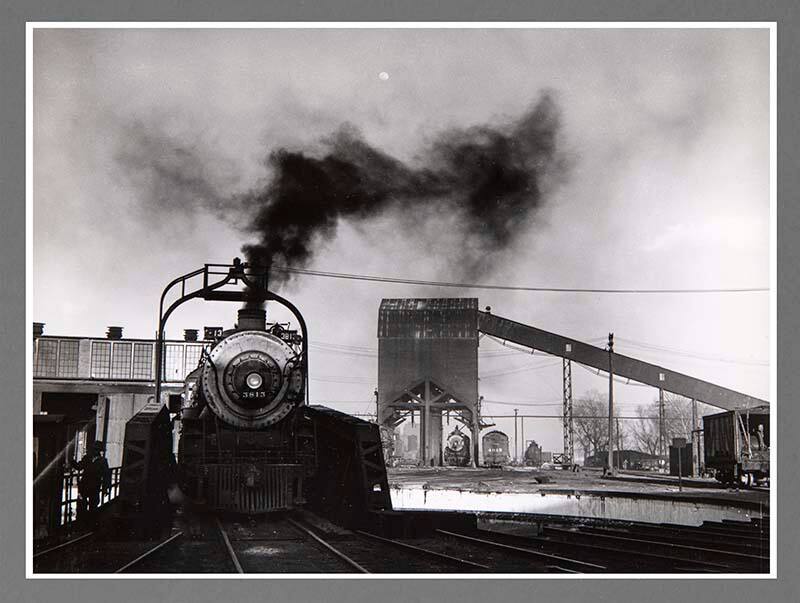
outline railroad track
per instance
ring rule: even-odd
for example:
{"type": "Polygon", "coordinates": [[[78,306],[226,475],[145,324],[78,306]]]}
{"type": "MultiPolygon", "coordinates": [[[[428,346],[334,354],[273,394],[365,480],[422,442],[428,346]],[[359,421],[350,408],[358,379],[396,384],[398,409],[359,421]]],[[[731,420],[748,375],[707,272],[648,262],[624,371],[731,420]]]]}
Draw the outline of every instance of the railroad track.
{"type": "Polygon", "coordinates": [[[447,572],[451,573],[484,572],[492,569],[484,564],[431,550],[405,542],[362,532],[315,526],[302,519],[286,516],[274,516],[260,521],[214,519],[205,523],[201,531],[188,538],[184,533],[176,534],[127,564],[118,571],[128,573],[158,573],[191,572],[280,574],[293,573],[349,573],[353,574],[447,572]],[[207,563],[201,568],[195,567],[199,557],[207,563]]]}
{"type": "Polygon", "coordinates": [[[106,541],[99,532],[90,531],[43,550],[35,552],[33,556],[33,565],[34,573],[108,573],[121,572],[138,563],[182,536],[182,532],[172,532],[169,536],[154,544],[149,541],[106,541]]]}
{"type": "Polygon", "coordinates": [[[489,566],[437,552],[397,540],[386,538],[361,531],[354,532],[328,526],[320,528],[301,518],[287,517],[281,520],[246,526],[239,524],[218,526],[233,566],[240,573],[303,573],[317,571],[323,573],[400,573],[487,571],[489,566]]]}
{"type": "Polygon", "coordinates": [[[511,531],[479,530],[486,538],[500,543],[535,549],[543,553],[561,555],[574,559],[606,566],[606,571],[616,573],[699,573],[703,572],[724,573],[767,573],[770,567],[768,522],[707,522],[699,527],[647,524],[630,524],[591,522],[560,521],[511,531]]]}
{"type": "Polygon", "coordinates": [[[465,531],[439,530],[418,538],[398,540],[363,531],[343,530],[308,515],[283,515],[255,520],[231,520],[212,516],[184,518],[185,524],[157,542],[106,542],[91,532],[34,554],[34,572],[149,573],[247,573],[270,574],[305,573],[347,574],[434,573],[761,573],[769,572],[769,520],[751,522],[709,522],[697,527],[686,526],[563,521],[516,525],[515,529],[483,528],[465,531]]]}

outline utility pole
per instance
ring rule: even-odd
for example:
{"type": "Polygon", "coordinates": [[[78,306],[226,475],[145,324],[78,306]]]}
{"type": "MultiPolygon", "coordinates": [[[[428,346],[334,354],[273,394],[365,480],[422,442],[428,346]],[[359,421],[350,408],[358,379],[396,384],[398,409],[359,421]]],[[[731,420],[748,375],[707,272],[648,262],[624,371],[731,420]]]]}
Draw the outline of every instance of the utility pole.
{"type": "Polygon", "coordinates": [[[692,418],[691,436],[692,456],[692,470],[691,475],[695,476],[699,476],[699,467],[698,463],[699,453],[699,447],[695,445],[699,443],[697,440],[697,402],[694,398],[691,400],[692,418]]]}
{"type": "Polygon", "coordinates": [[[660,387],[659,392],[659,410],[658,441],[659,467],[663,461],[664,453],[664,391],[660,387]]]}
{"type": "Polygon", "coordinates": [[[518,448],[517,429],[517,425],[518,409],[515,408],[514,411],[514,463],[516,464],[518,459],[517,452],[518,448]]]}
{"type": "Polygon", "coordinates": [[[524,414],[520,419],[520,426],[521,432],[520,436],[521,442],[521,462],[524,466],[525,454],[527,450],[526,446],[524,430],[524,414]]]}
{"type": "Polygon", "coordinates": [[[614,439],[614,422],[613,399],[613,347],[614,343],[613,338],[613,333],[609,333],[608,343],[609,363],[609,406],[608,429],[608,460],[607,462],[609,470],[612,476],[616,476],[616,471],[614,467],[613,459],[614,439]]]}
{"type": "Polygon", "coordinates": [[[571,365],[571,361],[565,358],[562,365],[563,373],[563,450],[566,463],[573,467],[575,463],[574,452],[574,428],[572,414],[573,409],[572,392],[571,365]]]}

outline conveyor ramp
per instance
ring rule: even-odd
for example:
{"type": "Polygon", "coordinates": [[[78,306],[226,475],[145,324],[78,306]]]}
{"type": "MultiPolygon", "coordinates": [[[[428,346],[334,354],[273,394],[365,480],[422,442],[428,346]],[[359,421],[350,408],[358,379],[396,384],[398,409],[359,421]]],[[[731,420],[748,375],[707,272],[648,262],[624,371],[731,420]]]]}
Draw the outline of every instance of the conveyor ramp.
{"type": "MultiPolygon", "coordinates": [[[[653,364],[623,355],[614,352],[613,357],[614,374],[622,377],[727,410],[742,409],[769,406],[769,402],[693,377],[653,364]]],[[[607,371],[609,367],[609,354],[607,350],[573,339],[520,323],[486,312],[478,312],[478,331],[488,335],[573,361],[592,368],[607,371]]]]}

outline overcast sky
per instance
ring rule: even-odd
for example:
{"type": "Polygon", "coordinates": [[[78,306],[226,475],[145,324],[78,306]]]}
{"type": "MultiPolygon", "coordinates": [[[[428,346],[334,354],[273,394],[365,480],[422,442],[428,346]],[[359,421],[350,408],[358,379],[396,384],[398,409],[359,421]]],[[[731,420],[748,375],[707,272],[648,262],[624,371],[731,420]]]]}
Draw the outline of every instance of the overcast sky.
{"type": "MultiPolygon", "coordinates": [[[[210,262],[229,262],[254,235],[245,233],[242,213],[222,203],[210,210],[203,196],[228,198],[252,189],[270,178],[264,159],[277,148],[314,149],[346,123],[358,129],[366,142],[411,165],[439,134],[457,128],[514,123],[549,89],[561,115],[557,146],[567,174],[548,185],[544,201],[508,248],[491,256],[482,283],[577,288],[728,288],[769,287],[769,30],[589,30],[284,29],[228,30],[36,30],[34,34],[34,320],[46,322],[46,334],[103,336],[107,325],[123,325],[128,337],[153,337],[160,291],[171,279],[210,262]],[[161,152],[174,164],[177,150],[191,158],[190,174],[211,185],[192,194],[155,192],[147,173],[130,169],[130,150],[158,161],[161,152]]],[[[311,336],[311,400],[354,402],[332,405],[355,413],[374,409],[372,393],[377,384],[377,309],[383,297],[475,296],[501,316],[600,345],[613,330],[619,351],[765,399],[769,398],[769,294],[745,293],[629,295],[479,291],[300,277],[281,288],[306,316],[311,336]]],[[[401,213],[395,210],[363,222],[342,221],[330,239],[316,241],[312,269],[428,280],[461,280],[458,246],[466,244],[448,228],[449,216],[433,213],[412,233],[401,213]]],[[[480,392],[486,399],[485,414],[523,412],[558,415],[561,395],[561,363],[546,356],[482,354],[480,392]]],[[[168,335],[180,339],[183,329],[234,323],[234,304],[192,302],[173,315],[168,335]]],[[[526,435],[557,451],[562,440],[558,420],[526,421],[526,435]]],[[[658,396],[652,388],[620,386],[616,392],[627,415],[658,396]]],[[[573,391],[605,390],[607,381],[576,367],[573,391]]],[[[480,352],[503,349],[484,337],[480,352]]],[[[499,427],[514,432],[510,422],[498,420],[499,427]]]]}

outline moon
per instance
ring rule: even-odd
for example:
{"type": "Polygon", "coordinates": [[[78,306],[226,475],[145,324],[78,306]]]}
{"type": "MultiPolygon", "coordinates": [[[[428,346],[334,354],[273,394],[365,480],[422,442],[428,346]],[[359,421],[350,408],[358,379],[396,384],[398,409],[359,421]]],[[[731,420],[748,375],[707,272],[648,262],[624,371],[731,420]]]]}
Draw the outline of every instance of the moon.
{"type": "Polygon", "coordinates": [[[380,72],[378,76],[382,81],[385,81],[389,79],[389,75],[387,72],[383,71],[384,72],[380,72]]]}

